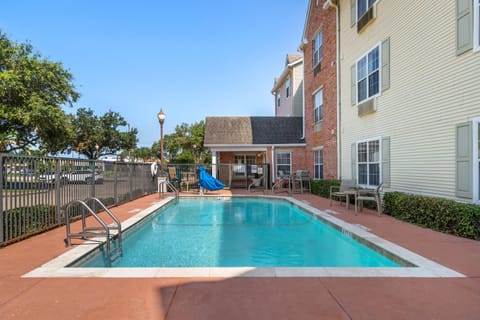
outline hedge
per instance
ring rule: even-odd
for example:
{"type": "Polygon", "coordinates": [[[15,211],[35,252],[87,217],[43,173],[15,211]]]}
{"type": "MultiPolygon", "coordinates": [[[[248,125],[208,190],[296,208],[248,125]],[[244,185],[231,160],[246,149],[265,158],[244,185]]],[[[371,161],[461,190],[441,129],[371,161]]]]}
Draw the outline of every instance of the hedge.
{"type": "Polygon", "coordinates": [[[9,241],[15,238],[28,236],[51,228],[57,225],[55,217],[55,207],[48,205],[38,205],[36,206],[18,208],[3,212],[3,235],[4,241],[9,241]]]}
{"type": "Polygon", "coordinates": [[[384,213],[401,220],[445,233],[467,238],[476,239],[480,239],[480,206],[471,204],[467,204],[445,199],[414,195],[398,192],[388,192],[384,194],[384,213]]]}
{"type": "Polygon", "coordinates": [[[339,186],[340,184],[340,180],[334,179],[324,179],[320,180],[312,180],[311,183],[311,193],[322,197],[329,198],[330,196],[330,186],[339,186]]]}

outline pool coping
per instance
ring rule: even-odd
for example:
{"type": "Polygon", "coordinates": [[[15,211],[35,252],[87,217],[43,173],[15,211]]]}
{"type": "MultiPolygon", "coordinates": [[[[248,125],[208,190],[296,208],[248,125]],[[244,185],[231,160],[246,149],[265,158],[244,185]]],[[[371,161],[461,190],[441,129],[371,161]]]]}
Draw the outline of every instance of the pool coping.
{"type": "MultiPolygon", "coordinates": [[[[265,268],[251,267],[216,267],[194,268],[82,268],[66,267],[89,252],[98,248],[103,238],[93,239],[77,246],[37,268],[23,275],[24,278],[70,278],[74,277],[105,278],[203,278],[262,277],[381,277],[462,278],[464,275],[373,234],[358,225],[351,224],[335,217],[330,213],[315,208],[306,203],[291,197],[266,195],[226,195],[204,196],[188,195],[187,197],[219,198],[242,197],[259,197],[286,200],[313,215],[333,225],[350,234],[370,242],[374,245],[393,254],[415,265],[415,267],[392,267],[388,268],[382,267],[367,268],[333,267],[269,267],[265,268]]],[[[163,199],[128,219],[122,222],[122,230],[126,230],[147,217],[153,212],[175,199],[171,197],[163,199]]]]}

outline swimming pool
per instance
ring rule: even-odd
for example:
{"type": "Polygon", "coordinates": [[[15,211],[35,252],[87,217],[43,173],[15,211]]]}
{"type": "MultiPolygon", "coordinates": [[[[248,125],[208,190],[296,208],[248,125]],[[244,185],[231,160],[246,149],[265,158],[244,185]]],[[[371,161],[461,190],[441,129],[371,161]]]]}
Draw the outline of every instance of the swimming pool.
{"type": "MultiPolygon", "coordinates": [[[[372,248],[355,240],[350,234],[341,231],[285,200],[254,198],[203,198],[201,199],[182,199],[176,204],[171,204],[159,210],[124,236],[123,247],[123,257],[113,262],[112,267],[401,267],[400,260],[389,258],[372,248]]],[[[75,266],[86,267],[107,267],[104,252],[99,251],[87,260],[75,266]]]]}
{"type": "MultiPolygon", "coordinates": [[[[101,238],[86,242],[73,248],[29,272],[21,276],[27,278],[67,278],[71,277],[124,278],[176,278],[180,277],[197,278],[211,277],[218,278],[243,277],[408,277],[436,278],[459,277],[465,277],[464,275],[417,254],[409,250],[377,236],[361,225],[354,225],[337,218],[334,211],[329,210],[323,211],[311,205],[306,201],[301,201],[291,197],[271,196],[262,195],[256,197],[274,200],[283,199],[302,209],[310,215],[314,216],[360,242],[376,248],[375,250],[397,257],[411,266],[391,267],[249,267],[152,267],[136,268],[128,267],[114,268],[92,267],[71,267],[80,261],[84,261],[86,257],[99,250],[101,238]]],[[[167,197],[155,201],[147,208],[143,210],[132,209],[130,218],[122,222],[122,229],[132,231],[144,221],[148,221],[157,210],[167,206],[174,200],[167,197]]],[[[229,200],[229,196],[213,197],[219,200],[229,200]]],[[[236,194],[233,198],[243,197],[236,194]]],[[[212,196],[196,197],[200,199],[212,196]]]]}

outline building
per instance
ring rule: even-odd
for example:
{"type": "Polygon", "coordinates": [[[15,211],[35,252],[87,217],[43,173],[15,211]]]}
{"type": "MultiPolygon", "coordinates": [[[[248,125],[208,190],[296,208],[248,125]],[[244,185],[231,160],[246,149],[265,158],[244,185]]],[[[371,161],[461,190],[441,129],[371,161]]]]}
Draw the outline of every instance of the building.
{"type": "Polygon", "coordinates": [[[339,87],[340,93],[339,109],[341,132],[340,147],[341,161],[340,174],[342,178],[356,178],[359,185],[368,188],[383,183],[387,191],[391,190],[452,199],[460,201],[479,203],[480,193],[480,135],[480,28],[480,0],[405,0],[401,1],[383,0],[338,0],[339,38],[339,87]]]}
{"type": "Polygon", "coordinates": [[[264,176],[267,184],[273,183],[278,176],[289,175],[297,170],[305,168],[305,143],[302,137],[303,126],[301,117],[206,117],[204,145],[212,152],[212,174],[228,185],[234,187],[247,187],[252,178],[259,175],[264,176]]]}
{"type": "Polygon", "coordinates": [[[271,91],[275,98],[275,116],[295,116],[299,117],[303,116],[303,62],[302,55],[298,54],[288,54],[286,58],[284,71],[282,73],[279,78],[275,78],[273,88],[271,91]]]}
{"type": "Polygon", "coordinates": [[[336,10],[329,5],[325,5],[326,1],[310,0],[307,12],[300,50],[304,53],[304,109],[306,152],[306,165],[315,179],[330,179],[338,177],[338,170],[337,141],[338,137],[337,122],[337,89],[336,36],[336,10]]]}

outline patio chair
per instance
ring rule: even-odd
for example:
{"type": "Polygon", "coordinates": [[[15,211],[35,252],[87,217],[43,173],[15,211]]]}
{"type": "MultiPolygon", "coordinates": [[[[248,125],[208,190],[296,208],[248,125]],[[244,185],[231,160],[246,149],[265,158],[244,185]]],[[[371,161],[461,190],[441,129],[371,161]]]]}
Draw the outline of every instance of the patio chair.
{"type": "Polygon", "coordinates": [[[169,181],[178,189],[180,181],[180,179],[178,179],[176,168],[177,167],[168,167],[168,171],[169,181]]]}
{"type": "Polygon", "coordinates": [[[253,186],[253,188],[260,187],[264,179],[264,177],[263,175],[258,178],[252,178],[252,182],[250,183],[248,187],[248,191],[250,191],[253,186]]]}
{"type": "Polygon", "coordinates": [[[195,172],[182,172],[181,186],[182,185],[186,184],[186,191],[188,192],[190,188],[190,186],[194,185],[198,185],[198,183],[199,181],[195,172]]]}
{"type": "Polygon", "coordinates": [[[347,199],[351,193],[351,191],[355,191],[356,189],[356,183],[354,179],[342,179],[340,185],[338,186],[330,186],[330,206],[332,206],[332,197],[339,198],[340,202],[341,202],[342,198],[345,198],[347,209],[348,209],[349,204],[347,204],[347,199]]]}
{"type": "Polygon", "coordinates": [[[304,189],[310,192],[311,192],[311,182],[310,175],[308,170],[297,170],[295,174],[292,179],[292,192],[295,193],[298,186],[299,190],[300,188],[300,193],[304,194],[303,193],[304,189]]]}
{"type": "Polygon", "coordinates": [[[355,198],[355,211],[357,214],[357,210],[359,206],[361,212],[363,209],[363,201],[373,201],[375,202],[377,207],[378,214],[380,217],[382,213],[381,192],[381,191],[383,187],[383,183],[380,183],[377,187],[376,189],[363,189],[357,190],[357,195],[355,198]]]}

